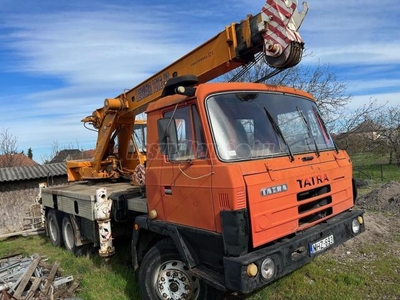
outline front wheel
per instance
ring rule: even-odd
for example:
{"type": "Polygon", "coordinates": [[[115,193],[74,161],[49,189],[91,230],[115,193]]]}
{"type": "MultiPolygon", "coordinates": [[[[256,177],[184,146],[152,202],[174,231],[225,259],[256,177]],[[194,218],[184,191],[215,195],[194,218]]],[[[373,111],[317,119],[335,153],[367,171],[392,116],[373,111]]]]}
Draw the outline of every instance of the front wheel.
{"type": "Polygon", "coordinates": [[[141,264],[139,272],[139,281],[143,299],[153,300],[160,299],[195,299],[193,300],[207,299],[207,285],[198,278],[189,272],[189,268],[183,263],[179,254],[171,240],[167,239],[159,242],[153,246],[145,256],[141,264]]]}

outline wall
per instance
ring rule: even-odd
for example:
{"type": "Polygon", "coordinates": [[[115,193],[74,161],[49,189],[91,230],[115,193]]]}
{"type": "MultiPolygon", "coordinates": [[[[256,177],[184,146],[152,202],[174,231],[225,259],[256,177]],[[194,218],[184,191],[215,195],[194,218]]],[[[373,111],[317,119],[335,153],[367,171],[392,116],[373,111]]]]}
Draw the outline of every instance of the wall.
{"type": "MultiPolygon", "coordinates": [[[[20,231],[24,229],[24,220],[23,218],[28,216],[27,212],[29,212],[31,205],[36,204],[36,198],[39,192],[39,183],[46,182],[46,179],[35,179],[33,180],[2,182],[0,185],[0,235],[7,233],[20,231]]],[[[58,176],[49,181],[51,185],[56,184],[63,184],[67,183],[67,176],[58,176]]]]}

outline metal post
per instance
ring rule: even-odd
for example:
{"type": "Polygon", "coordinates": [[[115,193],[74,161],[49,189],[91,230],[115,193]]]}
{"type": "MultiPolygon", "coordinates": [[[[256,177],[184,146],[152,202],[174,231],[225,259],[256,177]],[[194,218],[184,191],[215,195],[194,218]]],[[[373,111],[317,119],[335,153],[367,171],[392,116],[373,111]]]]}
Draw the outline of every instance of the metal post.
{"type": "Polygon", "coordinates": [[[40,205],[41,217],[42,228],[45,228],[45,208],[42,204],[42,190],[46,188],[47,188],[47,183],[39,183],[39,193],[37,197],[36,198],[36,202],[41,204],[40,205]]]}
{"type": "Polygon", "coordinates": [[[111,219],[110,220],[112,200],[109,199],[107,195],[107,191],[104,187],[96,190],[95,218],[98,224],[99,228],[99,236],[100,244],[99,255],[106,258],[111,256],[115,253],[115,249],[112,244],[111,219]]]}

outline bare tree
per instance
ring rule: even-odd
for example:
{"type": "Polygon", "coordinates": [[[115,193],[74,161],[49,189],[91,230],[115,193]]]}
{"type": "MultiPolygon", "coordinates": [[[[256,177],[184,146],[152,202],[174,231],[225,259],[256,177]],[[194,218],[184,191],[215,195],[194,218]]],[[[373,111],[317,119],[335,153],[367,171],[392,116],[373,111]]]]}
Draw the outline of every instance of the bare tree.
{"type": "Polygon", "coordinates": [[[10,133],[9,129],[3,129],[3,130],[0,134],[0,153],[1,157],[0,162],[0,167],[12,167],[17,165],[19,159],[18,152],[17,153],[18,149],[17,143],[18,141],[17,137],[10,133]]]}
{"type": "Polygon", "coordinates": [[[374,121],[379,127],[376,133],[376,137],[374,141],[379,149],[384,154],[389,154],[389,163],[391,164],[395,162],[400,167],[400,105],[393,107],[387,107],[386,109],[375,114],[374,121]]]}
{"type": "Polygon", "coordinates": [[[374,137],[367,134],[376,131],[374,117],[377,113],[381,111],[385,105],[379,105],[376,100],[369,99],[369,101],[361,106],[354,110],[348,110],[341,113],[341,117],[334,122],[333,131],[335,132],[334,139],[339,148],[347,150],[350,154],[363,152],[372,150],[373,146],[373,139],[374,137]]]}
{"type": "Polygon", "coordinates": [[[43,163],[46,164],[50,163],[61,151],[66,150],[76,150],[83,151],[83,148],[80,148],[79,141],[76,141],[76,146],[74,143],[70,143],[63,146],[60,146],[59,142],[56,140],[55,139],[52,143],[51,150],[50,154],[46,155],[42,155],[41,158],[43,163]]]}
{"type": "Polygon", "coordinates": [[[51,149],[51,153],[47,155],[42,155],[41,157],[42,161],[44,164],[48,164],[61,150],[60,146],[58,141],[54,140],[52,143],[51,149]]]}
{"type": "Polygon", "coordinates": [[[224,81],[236,81],[259,82],[265,82],[269,84],[290,86],[307,92],[313,95],[316,100],[317,105],[329,128],[333,128],[337,120],[341,119],[346,111],[345,107],[351,102],[351,95],[346,93],[347,83],[338,79],[335,73],[330,70],[329,65],[304,66],[298,65],[292,68],[284,70],[268,79],[268,75],[275,71],[264,62],[260,60],[250,68],[243,72],[242,70],[235,70],[222,77],[224,81]]]}
{"type": "MultiPolygon", "coordinates": [[[[347,82],[340,80],[328,65],[304,66],[300,64],[292,68],[277,73],[264,62],[260,61],[250,67],[232,71],[223,77],[222,81],[234,81],[265,82],[269,84],[290,86],[308,92],[313,96],[320,111],[330,132],[334,133],[335,141],[338,141],[339,147],[350,150],[360,149],[362,145],[351,133],[373,113],[382,108],[382,106],[378,106],[376,101],[371,100],[362,106],[356,109],[349,109],[349,105],[352,99],[351,95],[347,93],[347,82]],[[269,77],[272,74],[276,75],[269,77]]],[[[305,56],[312,56],[306,52],[305,56]]],[[[365,142],[362,138],[361,141],[365,142]]]]}

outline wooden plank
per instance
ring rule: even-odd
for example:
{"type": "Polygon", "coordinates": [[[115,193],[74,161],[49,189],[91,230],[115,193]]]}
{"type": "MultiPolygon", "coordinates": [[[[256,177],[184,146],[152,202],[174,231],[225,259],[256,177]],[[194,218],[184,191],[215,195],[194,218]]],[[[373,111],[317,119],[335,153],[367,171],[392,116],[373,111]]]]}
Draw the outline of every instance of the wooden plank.
{"type": "Polygon", "coordinates": [[[52,284],[55,277],[57,271],[60,265],[60,262],[56,261],[53,265],[48,277],[46,280],[45,284],[42,291],[46,296],[48,292],[50,287],[52,284]]]}
{"type": "Polygon", "coordinates": [[[17,300],[21,298],[22,294],[24,291],[28,283],[36,268],[37,267],[40,260],[40,257],[36,257],[31,263],[23,276],[21,281],[18,287],[13,296],[17,300]]]}
{"type": "Polygon", "coordinates": [[[72,285],[70,287],[67,292],[72,296],[73,296],[73,295],[78,287],[79,287],[79,281],[77,280],[75,281],[74,281],[72,285]]]}
{"type": "Polygon", "coordinates": [[[9,255],[1,257],[0,259],[0,263],[9,262],[9,259],[12,258],[18,259],[22,258],[22,253],[17,253],[15,254],[9,255]]]}
{"type": "Polygon", "coordinates": [[[1,299],[4,300],[10,300],[11,299],[9,294],[8,294],[6,290],[2,290],[2,295],[1,299]]]}
{"type": "Polygon", "coordinates": [[[33,299],[34,296],[40,284],[42,279],[38,277],[35,277],[35,278],[30,289],[29,290],[25,298],[25,300],[29,300],[33,299]]]}
{"type": "Polygon", "coordinates": [[[67,298],[67,299],[72,297],[73,295],[68,294],[67,289],[66,287],[61,287],[63,288],[60,288],[54,291],[53,296],[52,294],[54,300],[55,299],[62,299],[67,298]]]}
{"type": "MultiPolygon", "coordinates": [[[[51,264],[44,260],[42,260],[39,262],[39,266],[45,269],[50,270],[52,269],[52,264],[51,264]]],[[[64,274],[64,269],[63,269],[59,267],[56,274],[60,275],[61,276],[63,272],[64,274]]]]}
{"type": "Polygon", "coordinates": [[[0,235],[0,240],[15,236],[22,236],[30,233],[43,234],[45,232],[44,229],[40,228],[33,228],[35,229],[31,229],[23,231],[22,231],[6,234],[0,235]]]}

